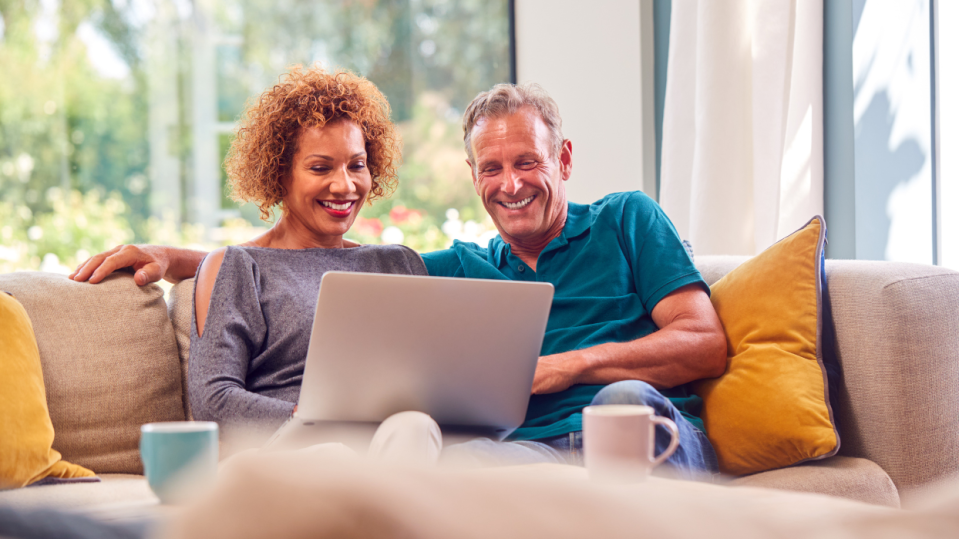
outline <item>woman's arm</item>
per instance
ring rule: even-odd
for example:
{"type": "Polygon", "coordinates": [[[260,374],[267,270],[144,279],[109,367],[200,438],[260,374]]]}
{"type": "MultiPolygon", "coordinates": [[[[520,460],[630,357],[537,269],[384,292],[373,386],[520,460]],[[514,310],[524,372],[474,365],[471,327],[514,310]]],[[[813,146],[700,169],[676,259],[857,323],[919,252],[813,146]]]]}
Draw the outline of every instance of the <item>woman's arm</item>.
{"type": "Polygon", "coordinates": [[[267,327],[258,299],[257,281],[258,273],[251,263],[225,263],[226,247],[212,252],[201,264],[198,274],[194,298],[196,333],[192,341],[188,374],[189,395],[192,412],[196,419],[216,421],[224,428],[247,428],[253,430],[274,430],[290,416],[294,407],[294,403],[250,392],[245,385],[251,360],[261,347],[266,337],[267,327]]]}

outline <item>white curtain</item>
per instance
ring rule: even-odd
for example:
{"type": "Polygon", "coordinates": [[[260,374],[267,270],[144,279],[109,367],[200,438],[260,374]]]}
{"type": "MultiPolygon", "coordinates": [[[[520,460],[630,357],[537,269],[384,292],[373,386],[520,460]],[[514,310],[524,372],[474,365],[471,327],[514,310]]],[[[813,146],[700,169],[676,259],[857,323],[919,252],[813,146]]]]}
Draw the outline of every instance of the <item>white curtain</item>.
{"type": "Polygon", "coordinates": [[[823,213],[822,76],[823,0],[673,0],[663,134],[660,202],[684,239],[690,240],[696,254],[755,254],[802,226],[811,216],[823,213]]]}

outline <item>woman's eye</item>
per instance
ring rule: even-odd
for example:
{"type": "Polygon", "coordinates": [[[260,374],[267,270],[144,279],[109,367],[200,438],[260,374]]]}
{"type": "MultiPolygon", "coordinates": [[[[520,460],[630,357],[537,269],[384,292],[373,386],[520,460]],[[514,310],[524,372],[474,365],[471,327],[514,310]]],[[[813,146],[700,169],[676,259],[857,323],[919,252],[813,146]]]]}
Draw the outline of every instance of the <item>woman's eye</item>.
{"type": "Polygon", "coordinates": [[[365,168],[367,163],[363,162],[357,162],[352,165],[352,169],[353,168],[357,170],[361,170],[365,168]]]}
{"type": "Polygon", "coordinates": [[[329,171],[329,167],[321,166],[315,166],[310,168],[311,171],[315,173],[324,173],[329,171]]]}

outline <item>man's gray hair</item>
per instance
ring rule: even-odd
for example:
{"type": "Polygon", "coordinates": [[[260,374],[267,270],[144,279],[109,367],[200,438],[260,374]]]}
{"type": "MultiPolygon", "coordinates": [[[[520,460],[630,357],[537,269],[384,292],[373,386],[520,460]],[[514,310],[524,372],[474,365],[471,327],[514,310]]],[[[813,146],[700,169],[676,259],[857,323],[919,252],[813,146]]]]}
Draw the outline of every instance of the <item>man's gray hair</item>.
{"type": "Polygon", "coordinates": [[[469,105],[465,112],[463,121],[465,146],[470,164],[475,168],[476,165],[471,145],[471,133],[477,122],[483,119],[491,119],[513,114],[525,107],[531,107],[536,111],[549,130],[551,138],[551,157],[559,155],[564,139],[561,129],[562,123],[557,104],[540,85],[533,83],[519,85],[505,84],[498,84],[488,91],[480,93],[469,105]]]}

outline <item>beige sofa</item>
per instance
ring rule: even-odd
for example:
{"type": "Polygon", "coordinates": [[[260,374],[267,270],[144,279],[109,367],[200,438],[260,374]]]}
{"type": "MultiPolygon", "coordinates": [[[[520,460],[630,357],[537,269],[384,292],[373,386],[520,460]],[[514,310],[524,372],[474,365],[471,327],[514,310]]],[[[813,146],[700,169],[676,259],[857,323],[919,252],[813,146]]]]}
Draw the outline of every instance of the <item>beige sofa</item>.
{"type": "MultiPolygon", "coordinates": [[[[826,267],[838,345],[837,355],[844,371],[838,414],[841,423],[842,445],[839,456],[813,463],[728,480],[728,484],[820,493],[896,508],[934,481],[959,473],[959,273],[931,266],[861,261],[828,261],[826,267]]],[[[192,280],[173,287],[167,303],[159,286],[137,287],[129,274],[117,274],[98,285],[75,283],[61,276],[41,273],[0,274],[0,290],[10,291],[23,303],[34,324],[42,360],[51,416],[56,432],[54,446],[67,460],[93,469],[105,480],[101,483],[45,486],[0,492],[0,502],[23,507],[44,504],[87,509],[136,503],[155,504],[144,482],[138,452],[139,426],[146,422],[183,420],[189,416],[184,389],[192,306],[192,280]]],[[[738,257],[697,257],[697,265],[711,284],[744,260],[738,257]]]]}

